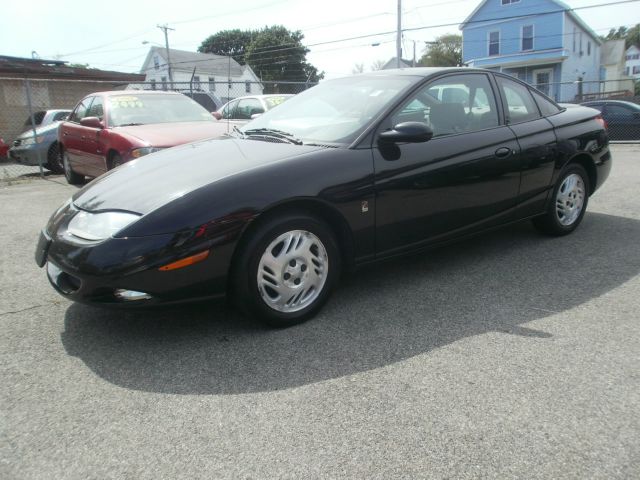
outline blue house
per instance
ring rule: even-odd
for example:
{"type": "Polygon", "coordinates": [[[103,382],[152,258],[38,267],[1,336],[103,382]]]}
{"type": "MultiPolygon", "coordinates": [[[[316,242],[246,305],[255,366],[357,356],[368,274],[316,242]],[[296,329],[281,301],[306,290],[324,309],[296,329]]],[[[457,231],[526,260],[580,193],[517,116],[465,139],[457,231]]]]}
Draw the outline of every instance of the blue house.
{"type": "Polygon", "coordinates": [[[533,85],[558,101],[570,101],[584,94],[598,92],[600,75],[600,38],[564,3],[557,0],[483,0],[460,26],[463,38],[463,61],[467,66],[487,68],[510,74],[533,85]]]}

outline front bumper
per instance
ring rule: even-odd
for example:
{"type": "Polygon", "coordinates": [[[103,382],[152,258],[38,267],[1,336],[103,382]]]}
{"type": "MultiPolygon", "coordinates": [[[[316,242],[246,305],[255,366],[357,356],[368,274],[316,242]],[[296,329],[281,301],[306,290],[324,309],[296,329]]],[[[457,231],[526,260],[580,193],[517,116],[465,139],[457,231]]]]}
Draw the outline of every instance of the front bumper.
{"type": "Polygon", "coordinates": [[[49,145],[42,143],[38,144],[34,144],[25,146],[11,147],[8,153],[10,159],[22,164],[32,166],[38,166],[41,161],[44,166],[47,162],[47,154],[49,145]]]}
{"type": "Polygon", "coordinates": [[[74,209],[67,206],[53,216],[46,229],[41,234],[36,251],[35,260],[38,265],[46,268],[49,281],[59,294],[72,301],[109,306],[124,306],[129,307],[194,301],[223,296],[226,289],[227,275],[235,243],[226,243],[215,237],[200,238],[195,242],[183,242],[186,233],[154,235],[141,237],[113,238],[98,242],[88,242],[75,238],[67,232],[67,225],[75,213],[74,209]],[[208,249],[210,254],[204,261],[176,270],[160,271],[159,267],[208,249]],[[128,295],[122,295],[122,291],[145,293],[134,300],[128,295]]]}

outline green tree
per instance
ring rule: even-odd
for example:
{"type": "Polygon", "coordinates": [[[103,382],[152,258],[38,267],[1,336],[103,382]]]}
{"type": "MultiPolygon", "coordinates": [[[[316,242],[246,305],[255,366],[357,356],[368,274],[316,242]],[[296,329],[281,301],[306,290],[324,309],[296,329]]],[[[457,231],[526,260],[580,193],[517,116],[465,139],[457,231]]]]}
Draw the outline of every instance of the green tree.
{"type": "MultiPolygon", "coordinates": [[[[303,81],[316,82],[323,78],[324,73],[319,73],[317,69],[306,61],[306,55],[309,51],[302,43],[304,36],[300,31],[290,31],[282,26],[270,26],[258,31],[246,50],[245,60],[264,81],[303,81]]],[[[284,92],[281,87],[280,92],[284,92]]]]}
{"type": "Polygon", "coordinates": [[[425,53],[419,62],[421,66],[435,67],[458,66],[462,65],[462,36],[458,34],[445,34],[436,38],[435,41],[427,43],[427,48],[425,53]]]}
{"type": "Polygon", "coordinates": [[[198,48],[198,51],[202,53],[209,53],[226,56],[231,55],[234,60],[242,65],[245,65],[245,53],[253,38],[256,33],[255,31],[247,30],[234,29],[221,31],[205,39],[198,48]]]}
{"type": "Polygon", "coordinates": [[[617,29],[613,28],[610,30],[606,36],[600,36],[601,40],[605,41],[610,40],[625,40],[626,49],[627,48],[632,45],[636,45],[640,47],[640,24],[636,24],[634,27],[630,28],[623,26],[618,27],[617,29]]]}
{"type": "MultiPolygon", "coordinates": [[[[317,82],[324,77],[324,72],[318,72],[317,68],[306,61],[306,56],[309,51],[302,43],[304,36],[300,31],[290,31],[283,26],[273,26],[251,31],[233,30],[222,31],[210,36],[202,42],[197,51],[205,53],[212,53],[222,55],[230,55],[241,64],[248,64],[263,81],[317,82]]],[[[279,93],[286,93],[293,88],[283,84],[276,88],[279,93]]],[[[266,93],[274,92],[275,87],[267,86],[266,93]]]]}

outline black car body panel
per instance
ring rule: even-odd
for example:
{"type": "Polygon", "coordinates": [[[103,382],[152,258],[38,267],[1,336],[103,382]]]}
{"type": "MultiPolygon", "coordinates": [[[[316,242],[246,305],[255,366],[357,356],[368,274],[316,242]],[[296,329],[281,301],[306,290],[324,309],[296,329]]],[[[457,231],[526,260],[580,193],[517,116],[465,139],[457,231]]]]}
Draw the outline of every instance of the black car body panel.
{"type": "Polygon", "coordinates": [[[416,250],[543,213],[560,170],[570,161],[583,162],[592,180],[591,194],[606,180],[611,166],[607,135],[595,118],[598,112],[587,108],[564,109],[554,115],[508,125],[498,93],[499,125],[477,131],[436,137],[425,143],[380,144],[377,134],[390,128],[390,113],[420,86],[449,73],[483,73],[495,89],[494,73],[470,69],[415,69],[419,72],[395,72],[378,74],[411,76],[415,83],[402,97],[383,111],[351,145],[299,145],[291,143],[274,143],[248,138],[225,138],[198,142],[162,151],[132,162],[100,177],[74,195],[72,201],[53,215],[45,231],[51,242],[46,251],[47,260],[69,277],[72,288],[65,288],[57,278],[50,278],[57,291],[75,301],[116,305],[129,303],[114,298],[115,289],[127,289],[149,293],[155,303],[224,295],[228,276],[239,243],[261,217],[282,208],[294,207],[323,217],[335,229],[345,260],[354,265],[416,250]],[[80,241],[67,232],[68,223],[77,212],[131,211],[142,215],[140,219],[106,240],[95,242],[80,241]],[[159,267],[202,251],[210,251],[206,260],[183,269],[159,271],[159,267]]]}

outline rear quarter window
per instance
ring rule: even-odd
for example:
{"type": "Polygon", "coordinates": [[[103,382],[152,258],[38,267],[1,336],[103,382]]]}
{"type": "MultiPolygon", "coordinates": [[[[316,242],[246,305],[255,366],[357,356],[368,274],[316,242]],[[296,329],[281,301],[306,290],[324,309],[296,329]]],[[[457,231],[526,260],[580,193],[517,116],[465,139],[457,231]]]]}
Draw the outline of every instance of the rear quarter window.
{"type": "Polygon", "coordinates": [[[560,107],[559,107],[554,103],[550,100],[545,97],[534,90],[530,90],[538,107],[543,116],[550,116],[555,114],[561,111],[560,107]]]}

